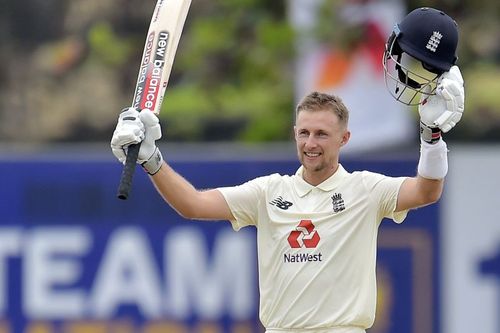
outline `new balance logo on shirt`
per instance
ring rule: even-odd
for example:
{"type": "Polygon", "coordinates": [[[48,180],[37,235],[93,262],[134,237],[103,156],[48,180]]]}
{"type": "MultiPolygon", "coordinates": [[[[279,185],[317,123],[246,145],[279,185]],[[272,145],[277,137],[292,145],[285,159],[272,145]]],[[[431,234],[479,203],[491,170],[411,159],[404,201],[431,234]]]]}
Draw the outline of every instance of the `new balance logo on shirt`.
{"type": "Polygon", "coordinates": [[[293,205],[293,203],[288,201],[284,200],[282,196],[280,196],[270,202],[270,204],[275,206],[283,210],[286,210],[293,205]]]}

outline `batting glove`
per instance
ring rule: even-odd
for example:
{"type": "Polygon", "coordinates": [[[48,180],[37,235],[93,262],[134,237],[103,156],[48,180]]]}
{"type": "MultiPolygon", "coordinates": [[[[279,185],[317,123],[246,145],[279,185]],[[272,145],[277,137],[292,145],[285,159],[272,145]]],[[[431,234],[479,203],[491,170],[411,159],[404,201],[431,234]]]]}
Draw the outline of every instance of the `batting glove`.
{"type": "Polygon", "coordinates": [[[139,117],[145,128],[145,136],[140,148],[138,156],[138,161],[149,174],[153,175],[157,173],[163,164],[163,157],[155,142],[162,137],[161,127],[158,118],[150,109],[144,109],[139,113],[139,117]]]}
{"type": "Polygon", "coordinates": [[[111,144],[112,152],[120,162],[125,163],[127,154],[128,147],[133,144],[141,143],[137,163],[141,164],[148,173],[152,175],[158,172],[163,162],[161,153],[154,142],[162,137],[161,129],[158,118],[151,110],[145,109],[140,112],[133,108],[127,108],[122,111],[119,117],[118,122],[111,140],[111,144]]]}
{"type": "MultiPolygon", "coordinates": [[[[430,95],[422,94],[419,106],[419,110],[421,127],[421,136],[422,140],[431,143],[437,142],[441,136],[441,131],[445,133],[452,129],[461,119],[464,109],[464,100],[465,96],[464,83],[461,73],[458,66],[452,66],[450,70],[442,74],[438,81],[435,95],[430,95]]],[[[429,93],[430,87],[426,86],[425,92],[429,93]]]]}

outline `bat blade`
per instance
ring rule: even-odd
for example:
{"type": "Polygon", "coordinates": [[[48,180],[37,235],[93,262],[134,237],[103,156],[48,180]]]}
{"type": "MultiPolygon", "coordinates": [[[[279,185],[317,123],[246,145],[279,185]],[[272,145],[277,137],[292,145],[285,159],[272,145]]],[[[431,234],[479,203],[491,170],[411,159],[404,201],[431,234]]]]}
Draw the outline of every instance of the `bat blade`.
{"type": "MultiPolygon", "coordinates": [[[[191,2],[191,0],[158,0],[153,13],[146,39],[132,102],[132,107],[141,110],[147,108],[151,110],[158,115],[160,111],[178,46],[184,25],[191,2]]],[[[118,189],[118,198],[124,200],[128,198],[132,185],[133,174],[135,170],[138,153],[140,148],[140,144],[129,146],[126,161],[123,170],[118,189]]]]}

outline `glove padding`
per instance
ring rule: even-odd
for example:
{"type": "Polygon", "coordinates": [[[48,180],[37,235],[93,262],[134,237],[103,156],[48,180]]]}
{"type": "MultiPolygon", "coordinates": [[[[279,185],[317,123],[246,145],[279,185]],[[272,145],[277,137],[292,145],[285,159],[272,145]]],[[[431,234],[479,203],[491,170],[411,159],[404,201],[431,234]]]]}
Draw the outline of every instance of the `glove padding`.
{"type": "Polygon", "coordinates": [[[113,134],[111,141],[112,152],[121,163],[125,163],[128,146],[139,143],[144,139],[145,133],[144,125],[139,117],[139,112],[133,108],[127,108],[122,110],[119,116],[117,125],[113,134]]]}
{"type": "Polygon", "coordinates": [[[127,108],[120,114],[116,128],[111,141],[111,146],[113,153],[121,163],[125,163],[128,147],[133,144],[141,143],[137,162],[143,166],[149,174],[153,174],[157,172],[161,166],[163,159],[159,150],[156,146],[155,141],[161,138],[162,135],[158,117],[150,109],[145,109],[140,112],[133,108],[127,108]]]}
{"type": "MultiPolygon", "coordinates": [[[[452,66],[448,72],[443,73],[439,79],[435,95],[430,95],[422,94],[419,106],[419,112],[422,124],[430,128],[438,128],[445,133],[452,129],[461,119],[464,109],[464,99],[465,95],[464,88],[464,82],[460,70],[457,66],[452,66]]],[[[428,85],[425,92],[429,92],[430,87],[428,85]]]]}

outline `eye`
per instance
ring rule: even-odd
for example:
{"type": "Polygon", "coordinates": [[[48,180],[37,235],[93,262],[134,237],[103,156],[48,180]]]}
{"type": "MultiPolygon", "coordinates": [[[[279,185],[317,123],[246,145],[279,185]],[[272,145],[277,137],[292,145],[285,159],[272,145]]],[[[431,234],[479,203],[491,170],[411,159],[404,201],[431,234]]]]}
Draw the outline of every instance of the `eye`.
{"type": "Polygon", "coordinates": [[[307,137],[309,134],[310,133],[306,130],[303,129],[298,131],[298,136],[301,137],[307,137]]]}
{"type": "Polygon", "coordinates": [[[327,132],[320,131],[317,135],[319,136],[317,137],[327,137],[329,136],[327,132]]]}

